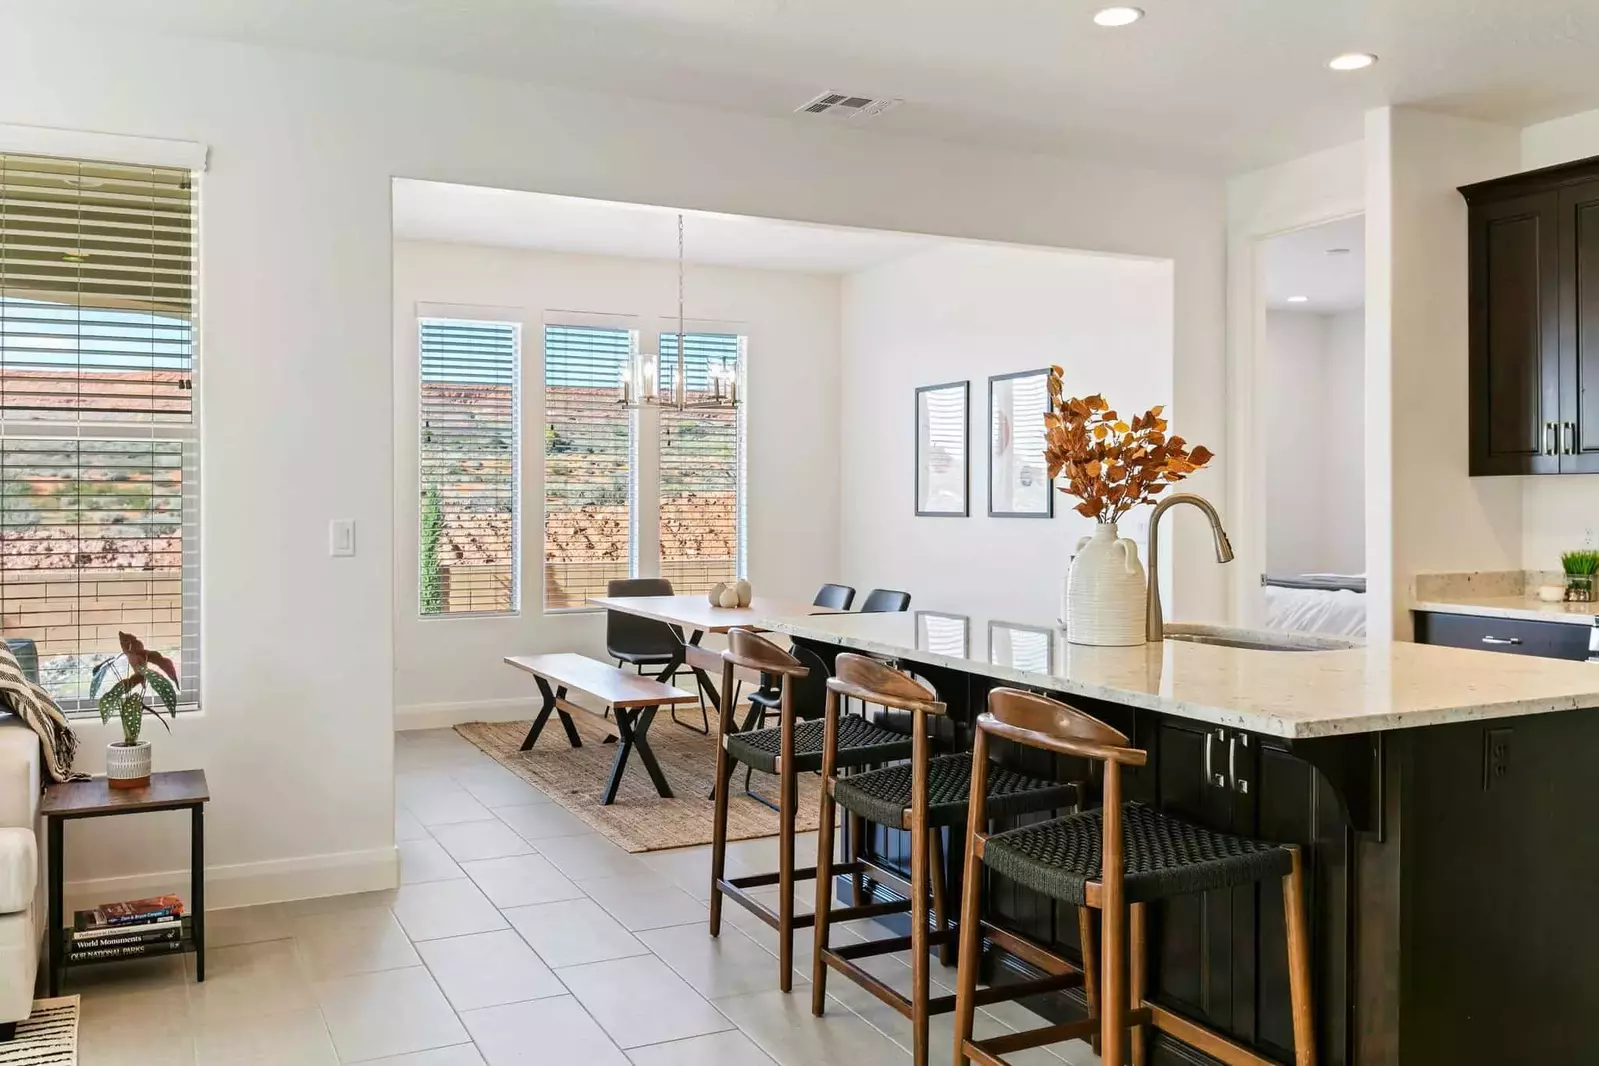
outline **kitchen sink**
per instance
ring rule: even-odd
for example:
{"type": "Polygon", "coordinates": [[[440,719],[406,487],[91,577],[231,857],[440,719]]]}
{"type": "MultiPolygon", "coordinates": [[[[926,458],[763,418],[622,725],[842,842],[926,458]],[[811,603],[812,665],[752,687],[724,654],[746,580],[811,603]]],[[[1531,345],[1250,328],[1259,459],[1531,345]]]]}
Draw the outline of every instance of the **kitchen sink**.
{"type": "Polygon", "coordinates": [[[1359,641],[1313,634],[1263,631],[1220,626],[1173,625],[1166,628],[1165,639],[1215,646],[1251,650],[1289,652],[1308,652],[1346,649],[1361,646],[1359,641]]]}

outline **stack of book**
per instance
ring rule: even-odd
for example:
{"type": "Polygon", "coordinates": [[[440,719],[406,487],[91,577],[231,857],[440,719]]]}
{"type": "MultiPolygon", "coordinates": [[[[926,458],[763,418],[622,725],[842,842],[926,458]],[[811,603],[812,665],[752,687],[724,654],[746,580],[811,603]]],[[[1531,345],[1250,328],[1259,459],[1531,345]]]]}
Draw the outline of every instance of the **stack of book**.
{"type": "Polygon", "coordinates": [[[70,962],[142,957],[174,953],[183,951],[183,904],[180,897],[169,895],[154,898],[108,904],[89,910],[76,912],[66,960],[70,962]]]}

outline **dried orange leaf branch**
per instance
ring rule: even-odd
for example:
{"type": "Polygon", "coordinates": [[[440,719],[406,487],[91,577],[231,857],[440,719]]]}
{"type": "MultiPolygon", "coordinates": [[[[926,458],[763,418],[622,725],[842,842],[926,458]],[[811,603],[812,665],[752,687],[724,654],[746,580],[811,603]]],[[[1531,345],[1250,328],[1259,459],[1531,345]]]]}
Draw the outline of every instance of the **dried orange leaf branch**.
{"type": "Polygon", "coordinates": [[[1167,434],[1168,425],[1160,405],[1125,422],[1101,395],[1068,398],[1063,397],[1062,368],[1051,366],[1048,379],[1050,410],[1046,415],[1046,460],[1051,478],[1063,478],[1060,491],[1081,501],[1075,510],[1102,523],[1116,522],[1135,506],[1152,502],[1159,493],[1207,464],[1214,456],[1204,445],[1189,448],[1181,436],[1167,434]]]}

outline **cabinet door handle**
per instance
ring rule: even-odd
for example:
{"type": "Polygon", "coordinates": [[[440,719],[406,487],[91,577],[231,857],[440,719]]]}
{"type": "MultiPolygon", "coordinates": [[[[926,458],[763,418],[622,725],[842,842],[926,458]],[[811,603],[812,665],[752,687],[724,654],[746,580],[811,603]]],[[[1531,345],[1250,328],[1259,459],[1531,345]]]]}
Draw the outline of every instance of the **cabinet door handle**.
{"type": "Polygon", "coordinates": [[[1237,749],[1241,746],[1248,748],[1248,736],[1232,735],[1228,741],[1228,770],[1227,775],[1233,789],[1240,794],[1249,794],[1249,781],[1239,777],[1237,769],[1237,749]]]}
{"type": "Polygon", "coordinates": [[[1486,635],[1481,638],[1481,643],[1494,646],[1519,646],[1523,643],[1520,638],[1506,638],[1490,635],[1486,635]]]}
{"type": "Polygon", "coordinates": [[[1576,422],[1568,422],[1564,424],[1565,450],[1564,454],[1575,455],[1577,450],[1576,441],[1576,422]]]}
{"type": "Polygon", "coordinates": [[[1546,456],[1557,454],[1558,446],[1556,428],[1556,422],[1546,422],[1543,427],[1542,448],[1542,454],[1546,456]]]}
{"type": "Polygon", "coordinates": [[[1207,731],[1205,736],[1203,756],[1204,768],[1204,776],[1207,783],[1216,787],[1226,787],[1228,779],[1225,774],[1215,772],[1213,744],[1216,740],[1224,739],[1226,735],[1225,730],[1218,729],[1213,731],[1207,731]]]}

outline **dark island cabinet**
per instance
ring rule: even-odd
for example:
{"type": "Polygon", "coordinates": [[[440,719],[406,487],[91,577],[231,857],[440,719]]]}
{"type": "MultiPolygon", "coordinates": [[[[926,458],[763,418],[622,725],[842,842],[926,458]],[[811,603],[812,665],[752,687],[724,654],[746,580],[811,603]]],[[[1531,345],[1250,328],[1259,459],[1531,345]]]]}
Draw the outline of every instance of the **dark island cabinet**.
{"type": "Polygon", "coordinates": [[[1599,383],[1599,157],[1464,187],[1460,190],[1469,204],[1469,406],[1470,474],[1499,475],[1599,472],[1599,392],[1589,387],[1599,383]]]}

